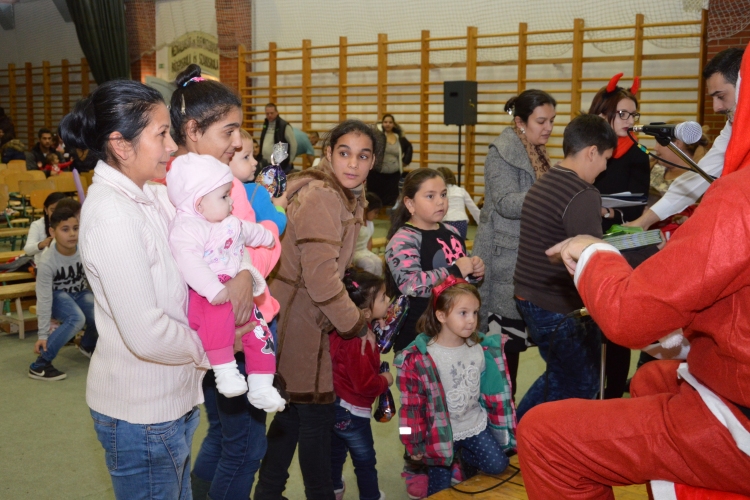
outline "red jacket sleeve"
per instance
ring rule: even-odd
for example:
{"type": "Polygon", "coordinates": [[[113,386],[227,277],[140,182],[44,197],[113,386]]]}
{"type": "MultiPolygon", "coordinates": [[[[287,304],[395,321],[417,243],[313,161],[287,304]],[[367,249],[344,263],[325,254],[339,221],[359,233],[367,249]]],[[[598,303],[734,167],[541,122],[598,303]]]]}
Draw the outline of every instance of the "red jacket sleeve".
{"type": "Polygon", "coordinates": [[[631,348],[640,348],[679,328],[701,331],[712,331],[711,325],[693,324],[697,315],[712,305],[717,312],[717,318],[732,316],[731,296],[750,282],[750,220],[746,215],[750,202],[744,186],[750,182],[750,172],[743,177],[749,180],[743,184],[740,172],[732,176],[727,183],[722,179],[714,183],[698,210],[674,235],[664,249],[633,270],[620,255],[610,252],[596,252],[588,261],[578,278],[578,290],[592,317],[612,341],[631,348]]]}

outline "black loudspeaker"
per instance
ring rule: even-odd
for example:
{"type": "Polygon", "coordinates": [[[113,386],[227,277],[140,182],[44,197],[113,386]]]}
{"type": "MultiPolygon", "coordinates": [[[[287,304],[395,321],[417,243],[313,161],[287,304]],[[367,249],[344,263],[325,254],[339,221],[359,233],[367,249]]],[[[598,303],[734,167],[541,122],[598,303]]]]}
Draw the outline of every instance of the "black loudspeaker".
{"type": "Polygon", "coordinates": [[[477,81],[444,81],[444,125],[476,125],[477,121],[477,81]]]}

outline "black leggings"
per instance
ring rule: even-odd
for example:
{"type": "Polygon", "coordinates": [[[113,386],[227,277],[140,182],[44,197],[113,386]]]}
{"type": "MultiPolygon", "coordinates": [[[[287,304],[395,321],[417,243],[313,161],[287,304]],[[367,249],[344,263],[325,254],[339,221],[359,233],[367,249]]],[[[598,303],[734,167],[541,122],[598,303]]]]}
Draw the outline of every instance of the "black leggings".
{"type": "Polygon", "coordinates": [[[299,444],[299,463],[303,478],[306,498],[310,500],[334,500],[335,496],[331,475],[331,434],[335,421],[335,404],[306,404],[290,403],[285,411],[276,413],[267,433],[268,450],[261,464],[254,500],[279,500],[286,486],[286,482],[289,476],[288,471],[296,449],[299,444]]]}

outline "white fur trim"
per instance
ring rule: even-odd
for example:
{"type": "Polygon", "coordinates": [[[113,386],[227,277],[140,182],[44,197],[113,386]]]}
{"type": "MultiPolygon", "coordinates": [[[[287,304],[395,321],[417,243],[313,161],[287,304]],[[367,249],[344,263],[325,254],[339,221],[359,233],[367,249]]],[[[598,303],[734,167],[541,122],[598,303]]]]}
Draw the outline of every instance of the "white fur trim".
{"type": "Polygon", "coordinates": [[[674,483],[666,481],[660,480],[652,480],[650,484],[654,500],[677,500],[676,492],[675,490],[674,483]]]}
{"type": "Polygon", "coordinates": [[[750,457],[750,434],[738,420],[727,405],[714,393],[708,388],[699,382],[689,371],[688,363],[681,363],[676,373],[697,391],[708,408],[721,424],[726,427],[742,452],[750,457]]]}
{"type": "Polygon", "coordinates": [[[597,251],[606,251],[620,253],[614,246],[603,242],[601,243],[595,243],[588,246],[582,253],[577,263],[574,275],[574,282],[576,286],[578,286],[578,282],[583,270],[591,256],[597,251]]]}

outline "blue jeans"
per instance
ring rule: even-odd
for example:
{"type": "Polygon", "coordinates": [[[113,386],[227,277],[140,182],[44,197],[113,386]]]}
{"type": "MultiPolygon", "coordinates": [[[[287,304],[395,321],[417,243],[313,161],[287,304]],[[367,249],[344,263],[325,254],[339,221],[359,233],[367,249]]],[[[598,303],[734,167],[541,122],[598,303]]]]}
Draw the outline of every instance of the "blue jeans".
{"type": "Polygon", "coordinates": [[[373,436],[369,418],[365,418],[354,415],[337,403],[335,407],[335,422],[331,436],[331,472],[334,489],[343,489],[342,478],[342,473],[347,454],[347,450],[350,453],[355,470],[360,500],[378,500],[380,496],[376,467],[376,460],[373,436]]]}
{"type": "Polygon", "coordinates": [[[94,295],[89,289],[74,293],[70,293],[62,291],[53,291],[51,316],[62,323],[48,336],[46,348],[31,366],[32,369],[41,369],[50,364],[57,355],[60,349],[65,345],[86,325],[80,346],[90,353],[95,349],[98,336],[94,318],[94,295]]]}
{"type": "Polygon", "coordinates": [[[90,410],[97,436],[105,451],[106,462],[114,488],[115,497],[119,500],[192,500],[190,481],[190,455],[193,435],[199,423],[199,408],[195,408],[177,420],[152,424],[133,424],[90,410]]]}
{"type": "MultiPolygon", "coordinates": [[[[196,477],[211,483],[209,495],[212,500],[248,499],[252,488],[255,474],[266,451],[266,412],[252,406],[244,395],[228,399],[217,391],[213,371],[209,371],[203,381],[204,403],[209,425],[208,431],[196,458],[193,473],[196,477]]],[[[246,375],[244,355],[240,354],[236,356],[240,373],[246,375]]]]}
{"type": "MultiPolygon", "coordinates": [[[[462,461],[466,464],[476,468],[487,474],[500,474],[507,468],[509,461],[502,448],[492,435],[488,427],[475,436],[454,442],[454,453],[461,451],[462,461]]],[[[428,495],[432,495],[451,486],[451,467],[437,466],[429,466],[428,471],[428,495]]]]}
{"type": "Polygon", "coordinates": [[[601,332],[595,323],[589,319],[565,318],[565,315],[545,310],[528,301],[516,299],[517,304],[528,327],[530,336],[539,348],[540,354],[547,364],[546,372],[535,381],[518,406],[517,417],[519,421],[528,410],[544,402],[575,398],[592,399],[597,395],[599,388],[599,369],[601,361],[601,332]],[[560,325],[553,337],[553,331],[562,320],[560,325]]]}

